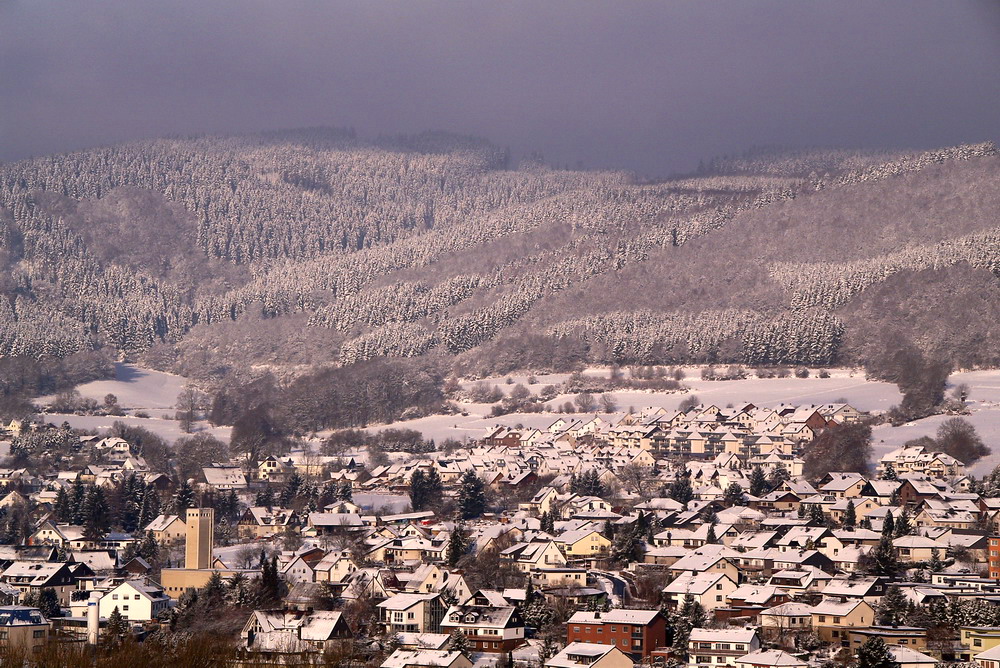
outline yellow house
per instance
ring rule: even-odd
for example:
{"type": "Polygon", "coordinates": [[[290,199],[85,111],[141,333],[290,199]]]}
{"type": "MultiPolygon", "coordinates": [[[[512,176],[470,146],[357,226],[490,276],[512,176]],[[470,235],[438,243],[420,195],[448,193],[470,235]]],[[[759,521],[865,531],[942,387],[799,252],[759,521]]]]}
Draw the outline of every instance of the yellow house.
{"type": "Polygon", "coordinates": [[[850,631],[857,627],[867,627],[872,625],[874,617],[874,610],[868,603],[860,599],[841,599],[825,598],[810,610],[812,627],[823,642],[848,644],[850,631]]]}
{"type": "Polygon", "coordinates": [[[1000,646],[1000,627],[986,627],[964,626],[960,628],[960,642],[966,649],[971,650],[974,654],[1000,646]]]}
{"type": "Polygon", "coordinates": [[[611,541],[595,529],[582,529],[573,531],[567,531],[556,538],[556,545],[569,559],[578,558],[588,558],[606,555],[610,551],[611,541]]]}
{"type": "Polygon", "coordinates": [[[933,540],[924,536],[919,536],[910,535],[906,536],[902,536],[893,540],[893,547],[895,548],[900,560],[904,562],[922,562],[931,560],[935,549],[940,554],[945,553],[943,547],[933,540]]]}
{"type": "Polygon", "coordinates": [[[186,534],[186,525],[183,519],[176,515],[160,515],[147,525],[144,530],[153,534],[153,538],[161,545],[170,545],[182,543],[186,534]]]}

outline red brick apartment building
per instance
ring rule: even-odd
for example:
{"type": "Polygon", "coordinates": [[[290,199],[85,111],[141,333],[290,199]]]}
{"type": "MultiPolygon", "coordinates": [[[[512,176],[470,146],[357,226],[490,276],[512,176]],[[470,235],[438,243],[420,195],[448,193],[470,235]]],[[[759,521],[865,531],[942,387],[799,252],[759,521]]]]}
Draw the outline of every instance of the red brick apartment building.
{"type": "Polygon", "coordinates": [[[646,659],[652,651],[666,645],[666,620],[657,610],[614,609],[606,612],[594,612],[584,611],[575,613],[567,623],[567,643],[583,642],[614,645],[633,658],[646,659]]]}
{"type": "Polygon", "coordinates": [[[1000,579],[1000,536],[989,536],[988,556],[989,568],[989,577],[995,579],[1000,579]]]}

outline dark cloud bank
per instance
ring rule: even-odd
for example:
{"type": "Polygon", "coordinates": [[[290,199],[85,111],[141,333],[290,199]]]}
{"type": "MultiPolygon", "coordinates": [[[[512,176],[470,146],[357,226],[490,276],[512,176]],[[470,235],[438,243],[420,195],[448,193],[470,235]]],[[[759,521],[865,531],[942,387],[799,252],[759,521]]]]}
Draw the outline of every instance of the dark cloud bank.
{"type": "Polygon", "coordinates": [[[484,135],[520,154],[537,148],[550,160],[660,174],[692,168],[699,158],[742,150],[754,144],[925,147],[998,138],[1000,127],[1000,3],[995,0],[677,1],[614,1],[348,2],[283,0],[66,2],[62,0],[0,0],[0,159],[6,160],[134,138],[175,133],[220,132],[311,125],[351,125],[363,134],[445,129],[484,135]]]}

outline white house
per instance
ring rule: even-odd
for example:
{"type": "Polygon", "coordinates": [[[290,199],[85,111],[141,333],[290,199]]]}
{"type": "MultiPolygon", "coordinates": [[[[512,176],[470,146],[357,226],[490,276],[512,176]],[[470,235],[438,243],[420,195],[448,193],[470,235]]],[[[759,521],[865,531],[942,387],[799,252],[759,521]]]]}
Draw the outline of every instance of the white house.
{"type": "Polygon", "coordinates": [[[169,609],[171,605],[171,599],[157,586],[146,584],[139,580],[127,580],[111,590],[100,599],[99,606],[99,617],[108,617],[116,607],[124,618],[130,621],[149,621],[157,618],[159,614],[169,609]]]}

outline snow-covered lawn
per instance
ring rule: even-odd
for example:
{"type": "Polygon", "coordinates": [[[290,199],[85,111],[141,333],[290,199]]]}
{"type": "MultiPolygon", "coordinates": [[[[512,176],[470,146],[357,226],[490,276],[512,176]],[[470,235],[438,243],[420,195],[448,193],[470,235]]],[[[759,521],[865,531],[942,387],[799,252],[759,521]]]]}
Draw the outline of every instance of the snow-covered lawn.
{"type": "MultiPolygon", "coordinates": [[[[137,410],[171,409],[176,403],[176,399],[188,381],[183,377],[167,373],[140,368],[130,364],[116,363],[115,367],[116,375],[114,379],[100,380],[80,385],[76,388],[84,398],[92,398],[102,403],[106,394],[114,394],[122,408],[130,411],[137,410]]],[[[36,400],[39,404],[48,405],[54,397],[50,395],[41,397],[36,400]]]]}
{"type": "MultiPolygon", "coordinates": [[[[100,380],[80,385],[76,388],[84,398],[92,398],[102,403],[106,394],[114,394],[127,415],[121,417],[101,416],[82,416],[71,414],[47,413],[42,416],[46,421],[57,425],[67,422],[74,428],[102,431],[110,429],[113,422],[118,421],[145,428],[170,442],[187,435],[181,430],[178,422],[173,419],[176,399],[187,383],[187,379],[177,375],[140,368],[130,364],[116,363],[115,367],[116,375],[114,379],[100,380]],[[135,417],[136,412],[148,413],[149,417],[135,417]]],[[[200,422],[195,425],[196,432],[205,431],[224,441],[229,441],[231,427],[213,427],[206,422],[200,422]]],[[[37,398],[35,402],[43,407],[49,405],[54,397],[50,395],[37,398]]]]}

